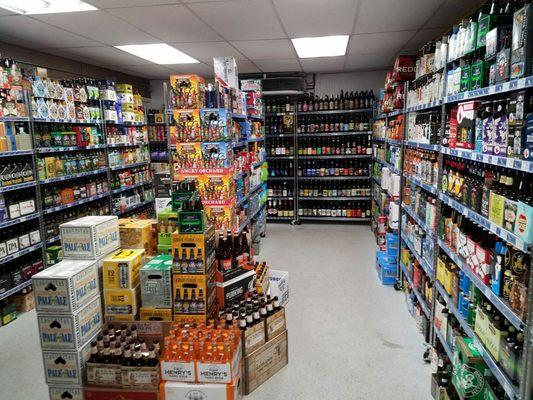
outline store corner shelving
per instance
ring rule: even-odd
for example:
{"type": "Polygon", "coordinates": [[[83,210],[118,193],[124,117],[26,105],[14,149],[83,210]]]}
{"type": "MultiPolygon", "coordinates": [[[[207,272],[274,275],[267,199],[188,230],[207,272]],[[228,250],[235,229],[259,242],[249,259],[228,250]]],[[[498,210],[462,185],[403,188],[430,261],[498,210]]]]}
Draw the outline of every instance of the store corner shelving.
{"type": "MultiPolygon", "coordinates": [[[[280,196],[268,197],[273,200],[287,200],[293,202],[293,216],[267,216],[267,221],[278,222],[289,222],[293,224],[299,224],[303,221],[354,222],[368,222],[371,218],[363,217],[358,218],[344,217],[308,216],[300,216],[300,202],[307,200],[346,201],[371,201],[371,196],[335,197],[304,197],[299,195],[300,183],[308,181],[320,181],[333,182],[347,180],[364,180],[370,183],[371,175],[365,176],[305,176],[298,176],[299,160],[332,160],[349,159],[372,160],[372,155],[298,155],[300,138],[310,138],[367,136],[371,139],[372,131],[349,131],[314,133],[297,133],[297,127],[299,118],[306,116],[337,115],[350,115],[363,113],[370,116],[369,123],[372,127],[373,108],[346,109],[340,110],[298,111],[297,102],[298,96],[304,94],[304,91],[282,91],[264,92],[262,96],[287,96],[291,100],[290,111],[265,113],[265,117],[285,117],[292,118],[292,130],[281,133],[265,134],[266,145],[267,147],[269,138],[292,138],[293,155],[276,155],[266,156],[271,160],[293,160],[292,176],[276,177],[268,177],[268,181],[291,181],[293,186],[293,193],[289,196],[280,196]]],[[[265,129],[269,130],[265,122],[265,129]]]]}
{"type": "MultiPolygon", "coordinates": [[[[399,199],[400,209],[398,225],[399,242],[404,243],[422,267],[436,290],[444,299],[450,311],[457,319],[466,336],[473,339],[489,369],[510,399],[528,400],[533,383],[533,267],[529,266],[529,286],[527,295],[528,307],[527,318],[523,321],[505,300],[496,295],[467,265],[465,261],[450,249],[443,240],[439,239],[436,231],[426,225],[409,206],[403,202],[403,191],[404,185],[418,186],[436,199],[437,216],[441,215],[442,204],[446,204],[482,229],[490,232],[522,251],[531,254],[532,243],[528,243],[453,199],[436,187],[404,172],[404,153],[406,148],[421,149],[437,153],[439,168],[437,182],[441,181],[443,170],[444,156],[452,156],[485,164],[529,173],[533,172],[533,162],[524,160],[477,153],[472,150],[452,149],[437,144],[419,143],[407,140],[408,114],[435,110],[441,114],[441,132],[445,131],[445,119],[447,107],[462,101],[498,95],[533,87],[533,76],[523,78],[450,96],[428,103],[396,110],[390,113],[376,115],[375,119],[384,119],[387,126],[388,121],[400,115],[404,116],[403,136],[401,141],[373,137],[373,146],[387,146],[392,145],[401,147],[401,170],[383,160],[373,159],[378,163],[389,168],[400,176],[401,186],[399,199]],[[486,348],[477,335],[462,315],[456,308],[450,296],[436,278],[436,264],[440,252],[446,254],[484,295],[487,300],[516,328],[523,329],[525,334],[523,360],[522,364],[523,378],[517,385],[513,383],[486,348]],[[402,230],[402,218],[411,217],[431,240],[434,250],[431,259],[421,256],[402,230]]],[[[430,345],[440,342],[449,357],[453,359],[453,349],[434,324],[436,301],[435,289],[430,304],[421,295],[413,283],[407,267],[401,261],[398,252],[398,275],[400,283],[403,275],[417,298],[423,313],[430,322],[430,345]]],[[[381,185],[378,177],[372,177],[373,187],[381,185]]],[[[406,94],[410,83],[405,83],[404,92],[406,94]]]]}

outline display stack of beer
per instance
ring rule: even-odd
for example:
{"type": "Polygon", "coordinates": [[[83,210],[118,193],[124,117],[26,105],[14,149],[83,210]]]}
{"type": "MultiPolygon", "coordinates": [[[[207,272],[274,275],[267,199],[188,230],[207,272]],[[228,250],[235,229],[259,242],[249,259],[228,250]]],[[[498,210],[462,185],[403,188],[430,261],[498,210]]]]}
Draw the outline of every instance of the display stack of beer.
{"type": "Polygon", "coordinates": [[[140,321],[172,321],[173,310],[172,309],[172,257],[166,254],[162,254],[153,258],[141,268],[141,274],[140,278],[142,306],[140,310],[140,321]]]}
{"type": "MultiPolygon", "coordinates": [[[[158,339],[147,339],[139,336],[137,326],[132,323],[122,323],[119,328],[119,324],[108,324],[99,336],[90,343],[90,356],[87,362],[87,384],[91,386],[86,387],[86,398],[98,391],[98,387],[130,389],[157,390],[159,385],[160,379],[159,365],[160,343],[158,339]]],[[[115,392],[115,396],[124,395],[124,392],[115,392]]]]}
{"type": "Polygon", "coordinates": [[[64,260],[32,277],[40,338],[42,348],[46,382],[49,386],[51,400],[69,399],[82,399],[82,387],[85,377],[85,364],[90,354],[90,343],[101,330],[103,319],[101,307],[99,265],[104,257],[119,247],[119,233],[117,216],[88,216],[63,224],[60,228],[63,256],[64,260]]]}
{"type": "Polygon", "coordinates": [[[169,333],[164,339],[164,349],[161,359],[161,374],[160,397],[164,399],[179,399],[192,398],[191,394],[209,393],[209,398],[239,399],[239,386],[241,373],[240,364],[242,356],[241,333],[236,325],[221,323],[216,325],[212,319],[208,324],[202,323],[197,324],[177,323],[173,324],[169,333]],[[195,392],[196,388],[202,392],[195,392]],[[199,382],[202,386],[196,386],[199,382]]]}
{"type": "Polygon", "coordinates": [[[193,321],[199,323],[205,323],[210,316],[214,315],[216,306],[215,277],[215,228],[210,224],[202,233],[184,233],[180,232],[181,225],[172,235],[172,255],[173,297],[173,319],[177,322],[193,321]]]}

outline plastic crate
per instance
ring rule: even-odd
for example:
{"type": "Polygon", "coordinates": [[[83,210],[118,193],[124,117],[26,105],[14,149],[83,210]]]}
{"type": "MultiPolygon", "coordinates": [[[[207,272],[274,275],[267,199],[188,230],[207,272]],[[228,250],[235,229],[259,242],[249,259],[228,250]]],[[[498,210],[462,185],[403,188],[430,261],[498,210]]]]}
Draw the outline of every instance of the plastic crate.
{"type": "Polygon", "coordinates": [[[380,261],[379,256],[376,262],[376,269],[378,273],[378,277],[383,285],[392,285],[396,284],[397,280],[397,264],[384,263],[380,261]]]}
{"type": "Polygon", "coordinates": [[[398,251],[398,235],[394,233],[387,233],[386,236],[386,251],[388,255],[393,256],[393,254],[396,258],[398,251]]]}

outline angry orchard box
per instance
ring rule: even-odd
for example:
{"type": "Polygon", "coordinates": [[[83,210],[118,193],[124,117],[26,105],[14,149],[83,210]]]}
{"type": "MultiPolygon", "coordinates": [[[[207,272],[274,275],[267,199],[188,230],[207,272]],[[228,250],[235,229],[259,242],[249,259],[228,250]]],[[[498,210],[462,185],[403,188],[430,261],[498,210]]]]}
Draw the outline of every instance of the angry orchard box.
{"type": "Polygon", "coordinates": [[[103,323],[103,318],[100,297],[96,297],[91,302],[73,315],[49,314],[40,314],[37,316],[39,329],[41,345],[42,349],[77,349],[82,347],[88,340],[99,332],[103,323]]]}
{"type": "Polygon", "coordinates": [[[60,225],[61,240],[64,259],[96,259],[114,250],[118,249],[120,245],[120,241],[118,219],[116,216],[86,216],[60,225]]]}
{"type": "Polygon", "coordinates": [[[63,260],[57,264],[40,272],[32,277],[34,292],[36,309],[38,313],[45,313],[70,314],[75,312],[87,304],[96,297],[98,297],[100,292],[97,268],[97,262],[93,260],[63,260]]]}

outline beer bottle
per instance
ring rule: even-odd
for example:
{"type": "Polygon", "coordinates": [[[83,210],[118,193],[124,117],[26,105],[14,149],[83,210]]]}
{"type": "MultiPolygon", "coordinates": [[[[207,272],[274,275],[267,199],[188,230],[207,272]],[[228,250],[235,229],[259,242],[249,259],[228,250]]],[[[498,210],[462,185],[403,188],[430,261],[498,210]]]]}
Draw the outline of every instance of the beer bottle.
{"type": "Polygon", "coordinates": [[[131,331],[132,338],[135,340],[137,340],[138,336],[137,328],[136,325],[131,325],[130,329],[131,331]]]}
{"type": "Polygon", "coordinates": [[[204,313],[205,309],[205,301],[204,297],[203,290],[202,288],[199,288],[197,301],[196,304],[196,308],[198,313],[204,313]]]}
{"type": "Polygon", "coordinates": [[[118,336],[115,331],[114,326],[113,324],[109,324],[108,327],[109,334],[112,335],[118,336]]]}
{"type": "Polygon", "coordinates": [[[100,356],[101,358],[100,362],[105,364],[109,364],[112,362],[111,357],[110,350],[110,346],[109,342],[104,342],[104,346],[102,352],[100,356]]]}
{"type": "Polygon", "coordinates": [[[145,361],[141,352],[141,346],[139,345],[135,345],[134,349],[133,360],[133,365],[136,366],[141,366],[141,367],[146,365],[146,361],[145,361]]]}
{"type": "Polygon", "coordinates": [[[139,338],[138,342],[141,347],[141,352],[145,352],[148,351],[148,347],[147,346],[144,338],[139,338]]]}
{"type": "Polygon", "coordinates": [[[114,347],[114,350],[112,360],[111,362],[114,364],[121,365],[123,360],[122,348],[120,342],[117,342],[114,347]]]}
{"type": "Polygon", "coordinates": [[[132,358],[131,347],[128,345],[127,344],[124,348],[124,353],[123,357],[122,366],[133,366],[133,362],[132,358]]]}
{"type": "Polygon", "coordinates": [[[187,273],[194,273],[196,270],[196,265],[195,258],[194,249],[190,249],[189,255],[189,259],[187,265],[187,273]]]}
{"type": "Polygon", "coordinates": [[[266,319],[268,315],[266,305],[265,299],[261,297],[260,302],[260,314],[261,320],[265,320],[266,319]]]}
{"type": "Polygon", "coordinates": [[[99,361],[98,356],[98,352],[97,341],[92,341],[91,344],[91,349],[90,356],[87,362],[92,363],[98,363],[99,361]]]}
{"type": "Polygon", "coordinates": [[[148,357],[146,361],[146,366],[151,367],[156,367],[159,363],[158,359],[156,354],[157,354],[156,350],[154,346],[149,346],[148,349],[148,353],[149,351],[148,357]]]}
{"type": "Polygon", "coordinates": [[[245,331],[247,327],[246,316],[246,314],[245,313],[241,313],[239,317],[239,328],[241,331],[245,331]]]}
{"type": "Polygon", "coordinates": [[[152,342],[153,347],[156,354],[160,354],[160,344],[158,339],[154,339],[152,342]]]}

